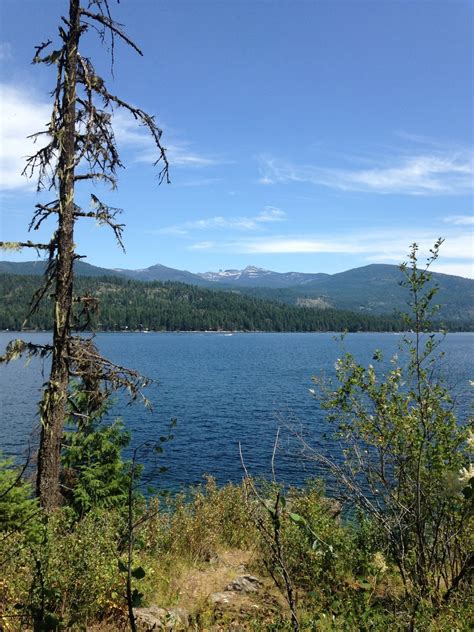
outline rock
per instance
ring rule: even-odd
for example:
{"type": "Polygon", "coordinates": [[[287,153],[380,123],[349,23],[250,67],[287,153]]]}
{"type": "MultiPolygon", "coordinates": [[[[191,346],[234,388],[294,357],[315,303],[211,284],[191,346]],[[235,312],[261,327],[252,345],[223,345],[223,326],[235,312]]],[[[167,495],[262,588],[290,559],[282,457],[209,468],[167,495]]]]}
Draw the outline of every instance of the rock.
{"type": "Polygon", "coordinates": [[[258,592],[262,584],[257,578],[251,575],[244,575],[238,577],[227,585],[225,588],[225,591],[243,592],[248,593],[258,592]]]}
{"type": "Polygon", "coordinates": [[[212,604],[217,605],[228,605],[234,601],[234,595],[230,592],[216,592],[209,595],[209,600],[212,604]]]}
{"type": "Polygon", "coordinates": [[[203,560],[208,563],[211,564],[217,564],[219,561],[219,556],[214,551],[208,550],[203,556],[203,560]]]}
{"type": "Polygon", "coordinates": [[[176,630],[186,630],[189,625],[189,614],[182,608],[177,607],[167,609],[156,606],[151,606],[146,608],[135,608],[134,611],[137,627],[140,632],[163,631],[171,632],[176,630]]]}

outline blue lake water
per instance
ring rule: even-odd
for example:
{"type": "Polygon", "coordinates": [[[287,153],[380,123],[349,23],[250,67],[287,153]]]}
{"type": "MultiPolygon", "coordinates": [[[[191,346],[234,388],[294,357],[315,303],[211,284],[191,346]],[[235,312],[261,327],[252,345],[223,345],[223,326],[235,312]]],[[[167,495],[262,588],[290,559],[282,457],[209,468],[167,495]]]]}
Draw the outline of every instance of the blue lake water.
{"type": "MultiPolygon", "coordinates": [[[[312,375],[333,375],[335,362],[345,350],[352,352],[362,363],[369,364],[375,349],[380,349],[387,359],[398,351],[403,336],[395,334],[371,333],[348,334],[342,344],[332,333],[246,333],[229,335],[213,333],[109,333],[97,335],[96,342],[101,352],[114,362],[137,370],[158,382],[147,389],[147,395],[154,407],[151,413],[138,404],[128,406],[124,397],[118,397],[111,413],[112,417],[121,416],[133,436],[133,446],[165,434],[170,419],[176,418],[175,439],[166,445],[165,453],[158,464],[168,467],[168,472],[156,476],[154,484],[170,489],[200,482],[204,473],[212,474],[221,483],[241,480],[243,474],[238,447],[240,441],[247,466],[252,475],[270,475],[272,451],[278,426],[290,423],[303,427],[312,444],[326,451],[336,451],[324,413],[309,392],[312,375]]],[[[6,366],[0,365],[0,448],[6,454],[21,455],[30,440],[34,445],[38,435],[36,413],[41,387],[48,373],[48,363],[33,359],[28,366],[21,360],[6,366]]],[[[448,334],[442,344],[445,356],[436,366],[445,375],[456,398],[456,410],[461,420],[469,415],[471,391],[468,380],[473,378],[471,362],[474,349],[474,333],[448,334]]],[[[297,447],[283,431],[275,461],[277,478],[289,484],[300,484],[308,477],[318,473],[312,464],[296,457],[297,447]]],[[[35,333],[22,336],[35,342],[47,342],[51,335],[35,333]]],[[[0,350],[16,335],[10,332],[0,332],[0,350]]],[[[153,463],[148,456],[143,455],[151,473],[153,463]]]]}

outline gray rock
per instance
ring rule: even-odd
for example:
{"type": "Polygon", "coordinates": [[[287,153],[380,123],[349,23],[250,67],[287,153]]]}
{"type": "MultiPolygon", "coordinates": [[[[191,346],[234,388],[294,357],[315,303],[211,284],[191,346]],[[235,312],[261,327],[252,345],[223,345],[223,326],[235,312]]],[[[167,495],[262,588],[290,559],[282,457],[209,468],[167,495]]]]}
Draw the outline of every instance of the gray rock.
{"type": "Polygon", "coordinates": [[[217,592],[210,594],[208,598],[211,603],[215,605],[227,605],[231,603],[234,599],[234,595],[230,592],[217,592]]]}
{"type": "Polygon", "coordinates": [[[134,612],[136,619],[137,628],[141,632],[163,631],[170,632],[177,630],[184,630],[188,628],[189,624],[189,614],[182,608],[177,607],[167,609],[156,606],[151,606],[146,608],[135,608],[134,612]]]}
{"type": "Polygon", "coordinates": [[[231,591],[238,592],[251,593],[258,592],[262,584],[256,577],[249,575],[244,575],[238,577],[227,585],[225,588],[225,591],[231,591]]]}
{"type": "Polygon", "coordinates": [[[204,561],[209,563],[210,564],[215,564],[219,562],[219,556],[214,551],[208,550],[203,556],[204,561]]]}

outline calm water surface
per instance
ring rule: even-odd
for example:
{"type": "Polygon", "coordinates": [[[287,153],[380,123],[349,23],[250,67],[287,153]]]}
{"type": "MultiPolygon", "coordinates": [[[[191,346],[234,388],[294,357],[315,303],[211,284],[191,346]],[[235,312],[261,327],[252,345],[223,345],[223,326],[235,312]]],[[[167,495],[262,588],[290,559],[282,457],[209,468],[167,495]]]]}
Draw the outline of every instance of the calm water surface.
{"type": "MultiPolygon", "coordinates": [[[[203,473],[211,473],[221,483],[241,480],[242,474],[238,445],[240,441],[248,469],[255,475],[269,475],[273,444],[278,426],[289,421],[304,427],[314,446],[334,452],[337,448],[327,435],[330,431],[325,416],[309,393],[312,375],[333,375],[335,362],[345,350],[352,352],[363,363],[370,363],[374,349],[381,349],[387,359],[397,352],[403,337],[395,334],[364,333],[347,335],[342,345],[333,334],[319,333],[290,334],[251,333],[227,335],[212,333],[112,333],[97,335],[96,342],[103,354],[114,362],[137,370],[159,382],[146,390],[154,406],[151,413],[138,404],[129,407],[123,397],[117,397],[111,416],[122,416],[126,426],[132,433],[134,446],[164,434],[171,419],[176,418],[175,439],[168,444],[159,464],[169,467],[168,472],[156,476],[154,483],[169,488],[201,482],[203,473]]],[[[0,447],[5,454],[21,455],[29,441],[37,441],[36,413],[41,387],[48,373],[48,364],[34,359],[26,368],[23,360],[0,368],[0,447]]],[[[474,350],[474,333],[449,334],[443,342],[444,358],[439,364],[456,396],[456,406],[460,419],[468,416],[470,401],[471,358],[474,350]]],[[[305,463],[293,455],[295,448],[283,433],[276,461],[276,472],[279,479],[291,484],[300,484],[309,476],[317,473],[311,463],[305,463]]],[[[24,334],[24,338],[38,343],[50,340],[50,334],[24,334]]],[[[0,350],[16,334],[0,332],[0,350]]],[[[151,473],[153,461],[143,456],[151,473]]]]}

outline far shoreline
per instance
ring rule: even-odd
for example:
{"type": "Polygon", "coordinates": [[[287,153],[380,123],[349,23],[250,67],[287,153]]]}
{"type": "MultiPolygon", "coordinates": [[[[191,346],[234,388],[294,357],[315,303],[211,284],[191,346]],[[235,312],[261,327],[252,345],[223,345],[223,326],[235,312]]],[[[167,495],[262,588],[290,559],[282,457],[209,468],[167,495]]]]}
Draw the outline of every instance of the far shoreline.
{"type": "MultiPolygon", "coordinates": [[[[202,334],[232,335],[237,334],[327,334],[335,335],[358,334],[382,334],[401,335],[415,333],[411,330],[390,331],[386,330],[359,330],[355,331],[345,330],[321,330],[305,331],[301,330],[289,331],[263,330],[161,330],[145,329],[141,330],[118,329],[116,330],[98,330],[94,331],[86,330],[76,333],[93,335],[100,334],[202,334]]],[[[0,329],[0,333],[25,334],[52,334],[53,329],[28,329],[18,330],[0,329]]],[[[461,330],[454,329],[446,330],[431,330],[423,333],[427,335],[433,334],[445,335],[457,333],[465,334],[474,333],[474,327],[473,329],[461,330]]]]}

